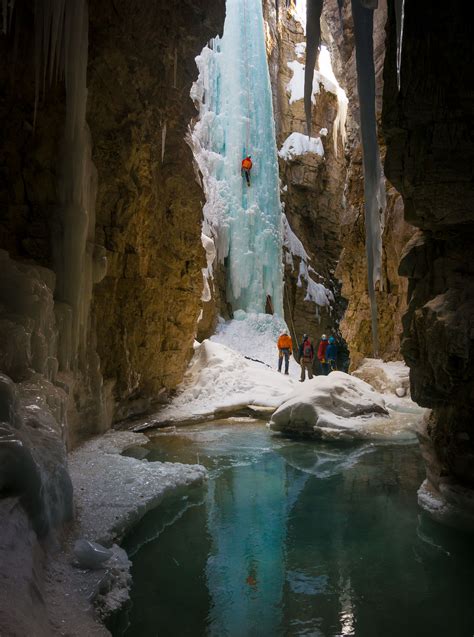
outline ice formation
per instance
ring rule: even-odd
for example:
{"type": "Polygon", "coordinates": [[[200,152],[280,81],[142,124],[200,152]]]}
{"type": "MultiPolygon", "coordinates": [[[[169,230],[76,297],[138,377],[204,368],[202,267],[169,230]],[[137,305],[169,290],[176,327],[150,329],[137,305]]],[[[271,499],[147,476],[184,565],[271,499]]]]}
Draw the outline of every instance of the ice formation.
{"type": "Polygon", "coordinates": [[[90,134],[86,121],[88,45],[88,9],[87,0],[49,2],[43,0],[36,3],[35,22],[35,36],[36,104],[42,86],[44,94],[46,86],[63,74],[66,88],[66,120],[59,161],[58,180],[58,214],[52,225],[52,241],[57,279],[56,292],[59,333],[59,355],[60,365],[63,370],[86,366],[87,336],[89,329],[89,315],[93,284],[99,281],[105,274],[106,263],[104,253],[94,244],[95,228],[95,205],[97,185],[96,170],[91,158],[91,145],[90,134]]]}
{"type": "Polygon", "coordinates": [[[283,286],[281,208],[279,197],[279,178],[270,81],[265,46],[262,8],[260,0],[227,0],[223,38],[215,37],[196,59],[200,75],[191,90],[191,96],[199,110],[199,118],[190,135],[190,142],[202,177],[205,196],[203,233],[214,240],[219,261],[225,261],[228,275],[227,296],[234,309],[264,313],[269,296],[276,315],[283,315],[282,296],[283,286]],[[253,165],[250,188],[241,175],[241,161],[248,154],[252,156],[253,165]]]}
{"type": "Polygon", "coordinates": [[[336,300],[331,290],[325,287],[322,283],[318,283],[311,278],[311,273],[315,272],[309,264],[310,258],[306,252],[302,243],[292,230],[285,214],[283,214],[283,244],[285,253],[286,263],[294,268],[293,256],[300,257],[300,262],[297,283],[298,287],[302,287],[303,283],[306,283],[306,290],[305,301],[315,302],[316,306],[316,314],[319,318],[319,307],[327,307],[331,308],[331,304],[336,300]]]}
{"type": "Polygon", "coordinates": [[[403,40],[405,0],[395,0],[395,10],[397,33],[397,55],[396,59],[397,77],[397,82],[398,90],[400,90],[401,74],[401,61],[403,40]]]}
{"type": "Polygon", "coordinates": [[[11,24],[12,16],[15,3],[15,0],[2,0],[2,30],[3,34],[7,34],[10,28],[11,24]]]}
{"type": "MultiPolygon", "coordinates": [[[[377,139],[375,104],[375,73],[373,55],[373,12],[377,3],[364,0],[352,0],[352,11],[354,27],[358,91],[359,96],[361,137],[363,153],[365,208],[366,245],[368,276],[368,286],[371,309],[372,335],[374,356],[377,356],[378,344],[377,309],[375,290],[376,284],[380,281],[382,245],[382,222],[385,205],[385,188],[377,139]]],[[[315,0],[307,3],[307,48],[304,93],[304,100],[308,131],[311,123],[312,91],[311,73],[315,66],[320,39],[320,20],[323,0],[315,0]]]]}

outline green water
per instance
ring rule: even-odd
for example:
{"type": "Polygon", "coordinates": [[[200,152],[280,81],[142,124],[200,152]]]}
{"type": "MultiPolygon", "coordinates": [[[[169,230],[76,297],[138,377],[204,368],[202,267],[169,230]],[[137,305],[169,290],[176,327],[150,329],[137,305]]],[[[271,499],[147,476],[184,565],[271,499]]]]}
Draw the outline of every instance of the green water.
{"type": "Polygon", "coordinates": [[[124,542],[133,560],[132,604],[114,620],[113,635],[130,637],[167,636],[264,637],[287,636],[334,637],[338,636],[377,637],[428,636],[471,637],[474,633],[474,559],[471,538],[438,527],[423,517],[416,504],[416,491],[424,476],[417,445],[337,446],[321,443],[295,442],[273,436],[262,423],[245,424],[228,422],[190,427],[158,435],[150,445],[148,460],[165,460],[205,464],[211,474],[207,487],[176,495],[160,509],[150,513],[124,542]]]}

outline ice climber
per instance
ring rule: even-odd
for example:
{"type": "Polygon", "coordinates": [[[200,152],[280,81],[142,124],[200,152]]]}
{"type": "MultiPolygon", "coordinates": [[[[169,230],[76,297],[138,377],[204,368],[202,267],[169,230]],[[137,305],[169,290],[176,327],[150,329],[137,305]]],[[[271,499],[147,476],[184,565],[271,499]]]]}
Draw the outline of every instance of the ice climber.
{"type": "Polygon", "coordinates": [[[305,378],[305,371],[307,371],[309,379],[313,379],[313,369],[314,349],[308,335],[304,334],[302,342],[299,348],[299,352],[301,371],[301,375],[300,382],[304,382],[305,378]]]}
{"type": "Polygon", "coordinates": [[[335,337],[331,336],[325,352],[327,364],[330,372],[337,369],[337,361],[336,363],[337,355],[337,346],[335,342],[335,337]]]}
{"type": "Polygon", "coordinates": [[[289,359],[292,352],[292,340],[290,336],[285,332],[280,335],[278,339],[277,345],[279,353],[278,367],[278,371],[281,372],[283,357],[285,360],[285,374],[288,375],[289,373],[289,359]]]}
{"type": "Polygon", "coordinates": [[[327,361],[326,351],[329,343],[327,336],[323,334],[319,343],[317,355],[319,362],[321,366],[321,370],[323,375],[327,375],[329,372],[329,365],[327,361]]]}
{"type": "Polygon", "coordinates": [[[252,168],[253,165],[250,154],[242,160],[242,171],[245,175],[248,187],[250,187],[250,172],[252,168]]]}

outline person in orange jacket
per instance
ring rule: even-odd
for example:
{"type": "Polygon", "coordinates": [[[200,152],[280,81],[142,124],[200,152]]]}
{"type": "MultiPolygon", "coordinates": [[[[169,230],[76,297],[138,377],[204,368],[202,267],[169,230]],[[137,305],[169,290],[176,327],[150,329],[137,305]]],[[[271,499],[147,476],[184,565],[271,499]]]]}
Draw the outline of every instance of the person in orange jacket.
{"type": "Polygon", "coordinates": [[[278,340],[277,345],[279,352],[278,371],[281,372],[283,357],[285,360],[285,374],[288,375],[289,373],[289,358],[292,353],[292,340],[290,336],[285,332],[280,335],[278,340]]]}
{"type": "Polygon", "coordinates": [[[250,187],[250,172],[252,168],[252,163],[251,156],[249,155],[242,160],[242,166],[241,164],[242,171],[245,175],[248,187],[250,187]]]}

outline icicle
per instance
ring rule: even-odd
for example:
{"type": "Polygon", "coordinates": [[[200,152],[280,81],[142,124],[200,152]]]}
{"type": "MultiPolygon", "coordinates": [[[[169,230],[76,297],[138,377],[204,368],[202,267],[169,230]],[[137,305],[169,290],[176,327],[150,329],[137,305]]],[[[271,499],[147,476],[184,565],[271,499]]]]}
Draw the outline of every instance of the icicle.
{"type": "Polygon", "coordinates": [[[178,59],[178,50],[176,46],[175,45],[174,54],[174,64],[173,83],[173,87],[177,89],[177,79],[178,59]]]}
{"type": "MultiPolygon", "coordinates": [[[[373,56],[373,9],[362,6],[362,0],[352,0],[352,9],[356,50],[357,81],[360,107],[360,124],[363,155],[365,208],[366,247],[368,271],[368,290],[371,308],[373,355],[377,357],[378,347],[377,307],[375,292],[375,285],[380,280],[381,262],[381,212],[385,204],[385,195],[377,136],[376,123],[375,96],[375,72],[373,56]]],[[[363,0],[365,4],[374,5],[374,0],[363,0]]]]}
{"type": "Polygon", "coordinates": [[[6,35],[10,29],[12,20],[13,12],[15,4],[15,0],[2,0],[2,32],[6,35]]]}
{"type": "Polygon", "coordinates": [[[405,0],[395,0],[395,14],[396,18],[397,38],[397,53],[396,58],[397,78],[397,82],[398,90],[400,90],[401,74],[401,60],[403,40],[404,18],[404,10],[405,0]]]}
{"type": "Polygon", "coordinates": [[[162,164],[164,160],[165,150],[166,141],[167,127],[166,120],[162,121],[161,143],[161,162],[162,164]]]}
{"type": "Polygon", "coordinates": [[[321,34],[320,19],[324,0],[307,0],[307,21],[306,23],[307,37],[305,75],[304,90],[304,103],[307,131],[308,136],[311,136],[312,104],[313,81],[314,71],[318,55],[321,34]]]}

